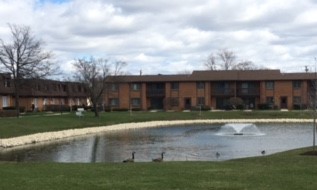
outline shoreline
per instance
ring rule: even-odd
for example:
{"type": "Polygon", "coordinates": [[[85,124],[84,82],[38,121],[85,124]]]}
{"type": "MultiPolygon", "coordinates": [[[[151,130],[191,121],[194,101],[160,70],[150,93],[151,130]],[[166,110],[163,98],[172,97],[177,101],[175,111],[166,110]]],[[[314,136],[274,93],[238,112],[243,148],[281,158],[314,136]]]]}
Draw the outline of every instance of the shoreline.
{"type": "Polygon", "coordinates": [[[138,129],[143,128],[166,127],[178,125],[201,124],[210,124],[233,123],[308,123],[312,122],[312,119],[211,119],[209,120],[186,120],[164,121],[154,121],[131,123],[125,123],[106,126],[95,127],[91,127],[79,129],[70,129],[59,131],[51,132],[37,133],[29,135],[22,136],[3,139],[0,139],[0,152],[2,148],[3,149],[11,148],[26,145],[34,144],[42,142],[46,142],[59,140],[67,138],[80,136],[94,134],[102,133],[111,131],[124,130],[138,129]]]}

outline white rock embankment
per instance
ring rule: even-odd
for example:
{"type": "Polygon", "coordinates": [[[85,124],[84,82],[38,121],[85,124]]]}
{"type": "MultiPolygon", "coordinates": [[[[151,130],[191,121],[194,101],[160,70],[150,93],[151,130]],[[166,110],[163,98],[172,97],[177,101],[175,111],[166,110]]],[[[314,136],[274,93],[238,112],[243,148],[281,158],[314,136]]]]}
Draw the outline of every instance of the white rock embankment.
{"type": "Polygon", "coordinates": [[[303,123],[312,122],[312,119],[215,119],[211,120],[187,120],[165,121],[156,121],[133,123],[129,123],[119,124],[108,126],[94,127],[79,129],[72,129],[54,132],[49,132],[39,133],[17,137],[2,139],[0,139],[0,148],[7,148],[14,147],[42,142],[46,142],[51,141],[58,140],[66,138],[79,136],[91,134],[96,134],[111,131],[118,130],[122,130],[143,128],[160,127],[177,125],[200,124],[230,123],[303,123]]]}

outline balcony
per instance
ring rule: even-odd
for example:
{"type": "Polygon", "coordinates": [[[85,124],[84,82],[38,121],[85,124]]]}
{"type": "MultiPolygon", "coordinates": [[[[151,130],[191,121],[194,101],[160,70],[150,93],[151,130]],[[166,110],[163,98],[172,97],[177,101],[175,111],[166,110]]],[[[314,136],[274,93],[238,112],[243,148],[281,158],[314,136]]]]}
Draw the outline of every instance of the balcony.
{"type": "Polygon", "coordinates": [[[260,95],[260,91],[259,88],[238,88],[237,91],[237,96],[258,96],[260,95]]]}
{"type": "Polygon", "coordinates": [[[260,91],[259,88],[237,88],[239,89],[229,88],[216,88],[215,90],[214,88],[212,95],[215,96],[248,96],[258,96],[260,95],[260,91]],[[236,90],[236,93],[235,91],[236,90]]]}
{"type": "Polygon", "coordinates": [[[212,93],[213,96],[234,96],[235,94],[235,89],[231,88],[215,88],[212,93]]]}
{"type": "Polygon", "coordinates": [[[148,89],[146,93],[146,96],[149,97],[160,97],[165,96],[165,89],[148,89]]]}

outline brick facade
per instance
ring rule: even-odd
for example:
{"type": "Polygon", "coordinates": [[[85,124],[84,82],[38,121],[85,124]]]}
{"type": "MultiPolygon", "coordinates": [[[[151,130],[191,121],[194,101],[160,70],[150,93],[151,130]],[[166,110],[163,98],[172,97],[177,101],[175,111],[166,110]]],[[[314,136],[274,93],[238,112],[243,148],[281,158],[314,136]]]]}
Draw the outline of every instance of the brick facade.
{"type": "MultiPolygon", "coordinates": [[[[104,97],[106,103],[111,99],[117,99],[121,103],[115,108],[120,109],[130,109],[132,104],[136,105],[137,99],[139,99],[139,103],[138,107],[142,110],[156,109],[169,110],[174,110],[197,109],[198,107],[206,109],[227,109],[233,98],[239,99],[243,102],[241,106],[245,109],[258,109],[264,106],[271,106],[272,109],[304,109],[309,106],[313,89],[312,84],[315,78],[313,73],[282,73],[278,70],[258,70],[254,71],[195,71],[190,75],[148,75],[116,76],[115,80],[119,88],[119,92],[115,93],[106,93],[104,97]],[[132,90],[135,84],[139,85],[140,89],[132,90]]],[[[111,76],[109,83],[114,79],[111,76]]]]}
{"type": "MultiPolygon", "coordinates": [[[[74,82],[66,82],[50,80],[43,80],[45,79],[37,80],[29,79],[23,81],[23,85],[20,91],[19,103],[22,108],[26,111],[31,111],[35,109],[41,111],[45,111],[48,106],[67,106],[71,107],[77,105],[87,105],[87,93],[82,84],[74,82]]],[[[15,107],[14,83],[9,74],[0,74],[0,110],[4,109],[7,107],[15,107]]]]}

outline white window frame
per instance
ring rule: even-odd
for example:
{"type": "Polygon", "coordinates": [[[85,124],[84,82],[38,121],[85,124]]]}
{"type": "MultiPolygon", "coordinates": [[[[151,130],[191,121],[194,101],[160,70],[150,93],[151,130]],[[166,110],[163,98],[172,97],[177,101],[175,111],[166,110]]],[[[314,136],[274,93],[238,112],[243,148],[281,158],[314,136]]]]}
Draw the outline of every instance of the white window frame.
{"type": "Polygon", "coordinates": [[[2,96],[2,107],[9,107],[10,105],[10,97],[8,96],[2,96]]]}

